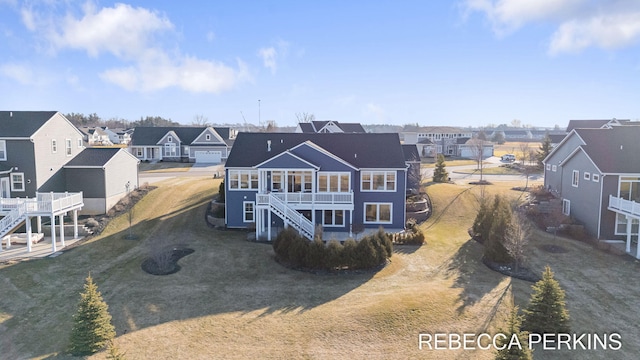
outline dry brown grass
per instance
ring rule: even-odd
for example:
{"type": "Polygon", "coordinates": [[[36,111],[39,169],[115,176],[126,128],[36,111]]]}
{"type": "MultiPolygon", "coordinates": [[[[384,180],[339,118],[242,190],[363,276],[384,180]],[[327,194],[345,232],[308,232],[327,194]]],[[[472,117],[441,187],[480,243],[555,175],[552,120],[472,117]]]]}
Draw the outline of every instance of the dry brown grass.
{"type": "MultiPolygon", "coordinates": [[[[474,219],[481,187],[438,184],[427,187],[434,205],[434,215],[423,227],[427,235],[427,246],[398,246],[390,265],[378,272],[347,275],[315,275],[286,269],[275,263],[270,245],[247,242],[245,232],[211,230],[202,221],[206,204],[220,180],[185,178],[164,182],[137,205],[135,232],[142,236],[140,241],[123,240],[127,225],[126,219],[118,218],[99,237],[57,258],[20,263],[0,270],[0,346],[3,358],[60,358],[70,332],[71,318],[85,275],[90,271],[110,308],[118,334],[116,345],[132,359],[246,359],[250,358],[305,359],[393,359],[426,358],[493,359],[491,351],[418,351],[418,334],[422,332],[473,332],[498,331],[513,303],[526,305],[531,284],[492,272],[479,262],[483,247],[470,239],[466,231],[474,219]],[[139,269],[149,242],[163,237],[185,242],[196,251],[180,260],[182,271],[168,276],[151,276],[139,269]]],[[[578,332],[620,331],[623,335],[624,349],[612,355],[633,358],[640,346],[634,337],[640,291],[632,285],[639,268],[636,263],[601,253],[581,243],[564,239],[556,240],[570,251],[564,254],[549,254],[537,249],[538,245],[552,240],[544,234],[536,234],[530,265],[540,272],[545,264],[550,264],[566,291],[574,328],[578,332]]],[[[503,193],[513,197],[520,195],[506,185],[484,186],[485,194],[503,193]]],[[[563,359],[601,357],[604,353],[562,352],[563,359]]],[[[556,358],[557,353],[536,351],[535,358],[556,358]]],[[[93,358],[102,359],[106,354],[97,354],[93,358]]]]}

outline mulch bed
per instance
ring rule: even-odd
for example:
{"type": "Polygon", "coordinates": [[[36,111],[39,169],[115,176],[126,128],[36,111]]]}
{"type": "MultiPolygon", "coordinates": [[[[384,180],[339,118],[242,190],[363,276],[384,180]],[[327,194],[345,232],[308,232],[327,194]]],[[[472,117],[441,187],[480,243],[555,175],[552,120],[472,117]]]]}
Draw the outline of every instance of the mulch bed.
{"type": "Polygon", "coordinates": [[[491,262],[487,260],[483,257],[482,262],[488,267],[492,270],[511,277],[530,282],[534,283],[540,280],[540,276],[529,269],[521,266],[516,273],[515,268],[512,264],[500,264],[491,262]]]}
{"type": "Polygon", "coordinates": [[[181,268],[177,263],[179,259],[190,254],[196,251],[190,248],[180,247],[174,247],[165,251],[172,253],[166,259],[162,261],[162,264],[158,264],[156,260],[152,257],[145,259],[141,265],[142,270],[152,275],[169,275],[178,272],[181,268]]]}

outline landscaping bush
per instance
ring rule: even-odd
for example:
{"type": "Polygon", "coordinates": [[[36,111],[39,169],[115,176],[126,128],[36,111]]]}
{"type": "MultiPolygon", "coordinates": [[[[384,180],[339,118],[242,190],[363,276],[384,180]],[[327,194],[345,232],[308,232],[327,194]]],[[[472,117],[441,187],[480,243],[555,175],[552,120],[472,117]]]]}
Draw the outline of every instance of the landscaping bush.
{"type": "Polygon", "coordinates": [[[333,239],[327,245],[319,238],[309,242],[290,227],[280,232],[273,245],[277,260],[295,268],[302,268],[314,270],[357,269],[369,269],[384,264],[393,252],[393,246],[390,237],[382,228],[374,234],[362,238],[359,242],[349,238],[343,245],[333,239]]]}

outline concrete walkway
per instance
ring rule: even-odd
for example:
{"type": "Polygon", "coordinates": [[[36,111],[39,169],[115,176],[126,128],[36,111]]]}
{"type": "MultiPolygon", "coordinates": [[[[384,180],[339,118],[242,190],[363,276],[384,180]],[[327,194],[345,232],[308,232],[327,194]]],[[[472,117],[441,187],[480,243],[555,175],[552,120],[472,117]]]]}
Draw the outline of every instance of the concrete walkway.
{"type": "Polygon", "coordinates": [[[82,238],[73,239],[65,238],[65,247],[62,247],[57,236],[57,250],[54,254],[52,250],[51,237],[44,237],[42,241],[32,245],[32,251],[28,253],[26,244],[12,244],[10,249],[6,249],[6,244],[2,242],[2,250],[0,253],[0,263],[21,261],[47,257],[54,257],[60,255],[62,251],[82,239],[82,238]]]}

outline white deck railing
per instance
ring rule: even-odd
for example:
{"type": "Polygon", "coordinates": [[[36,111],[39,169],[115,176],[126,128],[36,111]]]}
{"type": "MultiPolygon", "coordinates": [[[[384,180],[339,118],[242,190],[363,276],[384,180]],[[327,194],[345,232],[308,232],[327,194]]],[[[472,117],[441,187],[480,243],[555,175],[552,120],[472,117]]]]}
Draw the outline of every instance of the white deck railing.
{"type": "Polygon", "coordinates": [[[624,199],[610,195],[609,198],[609,209],[620,212],[635,216],[640,218],[640,203],[624,199]]]}
{"type": "Polygon", "coordinates": [[[313,240],[315,228],[314,224],[300,213],[287,205],[284,201],[272,193],[271,196],[267,195],[269,199],[270,210],[274,211],[278,215],[282,217],[284,221],[292,225],[295,229],[299,231],[306,237],[313,240]]]}
{"type": "Polygon", "coordinates": [[[258,193],[256,200],[258,205],[268,205],[269,199],[269,194],[288,204],[320,204],[353,205],[353,193],[340,192],[332,193],[307,193],[295,192],[291,193],[287,192],[274,192],[266,194],[258,193]]]}
{"type": "Polygon", "coordinates": [[[62,212],[83,206],[83,195],[82,191],[77,193],[36,193],[36,198],[0,198],[0,212],[10,212],[23,205],[25,213],[58,213],[62,212]]]}

